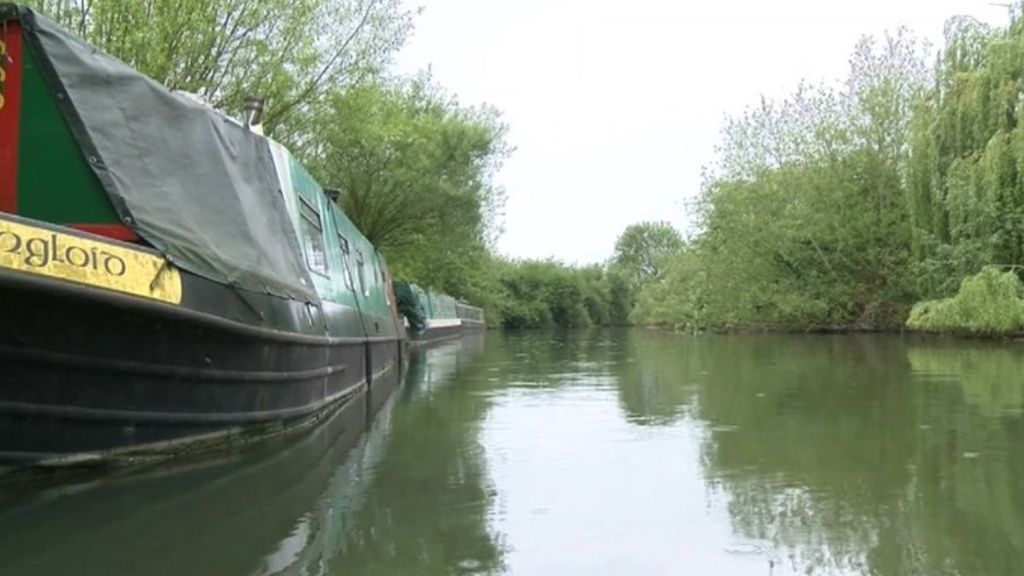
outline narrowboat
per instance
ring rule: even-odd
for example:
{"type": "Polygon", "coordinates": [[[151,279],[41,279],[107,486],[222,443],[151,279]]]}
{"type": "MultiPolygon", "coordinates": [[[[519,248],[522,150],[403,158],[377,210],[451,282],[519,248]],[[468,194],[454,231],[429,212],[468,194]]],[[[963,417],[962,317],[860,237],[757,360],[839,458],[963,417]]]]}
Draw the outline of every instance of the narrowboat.
{"type": "Polygon", "coordinates": [[[0,461],[10,464],[62,465],[170,455],[221,443],[228,438],[251,438],[312,423],[348,399],[377,385],[394,386],[401,376],[405,333],[385,260],[290,152],[257,129],[255,115],[238,121],[185,94],[173,91],[87,44],[30,8],[0,3],[0,461]]]}
{"type": "Polygon", "coordinates": [[[396,293],[399,310],[402,315],[412,344],[417,345],[438,342],[458,337],[466,333],[482,330],[486,327],[483,310],[457,300],[449,295],[428,291],[415,284],[395,281],[394,288],[396,293]]]}

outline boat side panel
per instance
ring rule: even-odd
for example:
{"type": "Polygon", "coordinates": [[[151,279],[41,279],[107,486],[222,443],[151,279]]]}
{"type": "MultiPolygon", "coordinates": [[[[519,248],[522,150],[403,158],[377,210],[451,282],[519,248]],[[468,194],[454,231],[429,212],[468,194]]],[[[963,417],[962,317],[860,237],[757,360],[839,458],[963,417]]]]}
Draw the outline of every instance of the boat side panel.
{"type": "Polygon", "coordinates": [[[360,309],[358,295],[354,289],[349,261],[342,249],[342,238],[348,238],[338,227],[334,207],[320,186],[283,146],[271,140],[270,144],[278,178],[291,221],[299,238],[308,267],[314,249],[307,234],[308,228],[304,231],[300,205],[314,209],[321,228],[320,240],[326,252],[326,270],[314,270],[310,266],[310,273],[320,297],[326,332],[331,337],[365,337],[365,331],[360,309]]]}
{"type": "MultiPolygon", "coordinates": [[[[103,300],[89,297],[86,289],[77,296],[51,292],[37,282],[8,283],[0,275],[0,315],[4,320],[4,330],[0,334],[0,356],[4,357],[0,401],[140,412],[249,413],[297,409],[311,406],[366,379],[362,341],[331,341],[313,338],[297,339],[260,337],[259,333],[242,331],[226,326],[197,322],[193,317],[175,314],[171,306],[165,315],[121,305],[128,299],[103,300]]],[[[278,330],[267,333],[289,335],[278,330]]]]}
{"type": "Polygon", "coordinates": [[[394,387],[399,383],[402,371],[400,350],[402,342],[395,340],[371,341],[368,345],[367,363],[370,368],[370,384],[372,388],[379,388],[383,386],[394,387]]]}
{"type": "Polygon", "coordinates": [[[363,328],[367,336],[371,338],[398,337],[394,325],[394,320],[385,293],[385,287],[376,257],[376,251],[372,244],[363,237],[355,226],[339,208],[335,207],[335,220],[340,231],[348,238],[351,247],[349,260],[363,322],[363,328]]]}
{"type": "MultiPolygon", "coordinates": [[[[352,334],[359,329],[368,338],[399,338],[389,294],[389,282],[374,247],[335,203],[328,198],[323,189],[280,143],[270,142],[275,164],[291,220],[302,242],[308,265],[317,249],[303,228],[302,208],[315,210],[322,234],[319,240],[326,251],[326,270],[310,270],[318,293],[324,301],[358,309],[362,326],[354,326],[350,322],[354,315],[328,314],[331,334],[352,334]],[[349,249],[346,253],[343,244],[349,249]]],[[[338,309],[325,304],[325,308],[338,309]]]]}
{"type": "Polygon", "coordinates": [[[287,170],[288,176],[284,189],[289,191],[297,199],[294,204],[301,213],[303,207],[312,208],[319,225],[319,245],[324,249],[322,267],[318,269],[309,263],[314,260],[312,243],[304,232],[310,231],[310,227],[305,227],[302,215],[297,220],[297,232],[302,241],[304,253],[318,293],[322,299],[341,304],[356,306],[355,294],[344,282],[344,272],[341,268],[340,247],[338,236],[331,213],[331,202],[326,196],[322,188],[302,166],[289,153],[287,170]]]}
{"type": "Polygon", "coordinates": [[[398,339],[403,340],[406,338],[404,319],[398,309],[397,295],[395,291],[392,277],[383,255],[377,250],[376,257],[380,272],[384,295],[388,308],[388,315],[394,328],[394,334],[398,339]]]}
{"type": "Polygon", "coordinates": [[[18,200],[16,213],[25,217],[61,225],[81,225],[120,227],[121,222],[101,184],[89,165],[42,74],[32,50],[23,50],[22,101],[20,118],[18,166],[17,176],[18,200]]]}
{"type": "MultiPolygon", "coordinates": [[[[206,435],[215,438],[309,417],[362,389],[371,378],[384,388],[396,386],[401,376],[400,342],[393,339],[331,338],[319,335],[318,320],[306,305],[265,295],[239,292],[184,272],[186,299],[180,307],[33,276],[0,271],[0,366],[0,460],[29,462],[79,452],[104,452],[157,442],[206,441],[206,435]]],[[[352,313],[352,308],[342,307],[341,313],[352,313]]]]}
{"type": "Polygon", "coordinates": [[[426,344],[431,344],[451,339],[458,338],[464,331],[462,327],[459,323],[441,323],[439,326],[436,322],[428,321],[427,327],[423,332],[412,335],[412,344],[415,346],[422,346],[426,344]]]}

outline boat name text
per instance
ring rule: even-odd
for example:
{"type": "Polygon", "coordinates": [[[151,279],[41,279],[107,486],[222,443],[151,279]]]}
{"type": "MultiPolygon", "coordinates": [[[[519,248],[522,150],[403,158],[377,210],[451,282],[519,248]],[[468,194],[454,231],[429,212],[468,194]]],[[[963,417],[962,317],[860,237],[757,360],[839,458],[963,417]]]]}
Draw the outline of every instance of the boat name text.
{"type": "Polygon", "coordinates": [[[0,252],[18,255],[24,264],[36,268],[46,268],[51,262],[68,264],[74,267],[99,271],[117,277],[124,276],[127,270],[127,263],[116,255],[93,247],[88,250],[79,246],[62,246],[58,234],[50,234],[50,238],[36,237],[24,238],[16,232],[0,230],[0,252]]]}
{"type": "Polygon", "coordinates": [[[182,297],[182,278],[178,270],[164,258],[141,247],[111,242],[104,239],[72,233],[67,233],[9,220],[0,213],[0,270],[28,273],[161,301],[170,304],[180,304],[182,297]]]}

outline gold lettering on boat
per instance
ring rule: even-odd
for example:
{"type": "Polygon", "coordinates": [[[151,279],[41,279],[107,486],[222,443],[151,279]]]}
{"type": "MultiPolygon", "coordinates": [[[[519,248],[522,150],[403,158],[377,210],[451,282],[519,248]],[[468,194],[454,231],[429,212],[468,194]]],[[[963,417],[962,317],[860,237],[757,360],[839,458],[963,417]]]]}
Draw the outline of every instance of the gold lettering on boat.
{"type": "Polygon", "coordinates": [[[182,289],[180,272],[161,256],[131,248],[0,219],[0,268],[40,275],[175,304],[181,303],[182,289]]]}

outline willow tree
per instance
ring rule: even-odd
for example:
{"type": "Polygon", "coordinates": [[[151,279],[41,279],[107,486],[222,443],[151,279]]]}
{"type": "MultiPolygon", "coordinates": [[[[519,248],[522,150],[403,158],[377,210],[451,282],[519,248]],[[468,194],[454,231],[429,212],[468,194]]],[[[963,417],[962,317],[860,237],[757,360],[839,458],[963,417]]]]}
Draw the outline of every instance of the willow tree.
{"type": "Polygon", "coordinates": [[[922,296],[940,296],[954,293],[961,279],[988,265],[1011,267],[1024,266],[1024,131],[1018,123],[1024,106],[1024,26],[1019,19],[1006,30],[994,30],[969,18],[952,19],[947,27],[946,47],[937,66],[937,82],[931,98],[918,109],[913,126],[913,148],[909,194],[916,249],[921,275],[922,296]]]}

